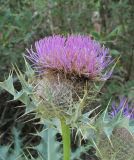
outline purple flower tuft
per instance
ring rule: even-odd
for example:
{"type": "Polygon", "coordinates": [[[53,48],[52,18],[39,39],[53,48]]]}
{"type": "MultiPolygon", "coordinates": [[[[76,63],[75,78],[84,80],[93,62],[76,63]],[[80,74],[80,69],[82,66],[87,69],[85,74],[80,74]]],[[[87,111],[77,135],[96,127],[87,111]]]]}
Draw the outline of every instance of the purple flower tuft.
{"type": "Polygon", "coordinates": [[[110,113],[111,116],[114,117],[120,112],[122,113],[122,115],[130,119],[134,119],[134,110],[133,103],[131,107],[128,106],[128,102],[126,97],[122,97],[124,98],[120,98],[120,102],[118,107],[117,108],[115,102],[112,103],[112,111],[110,113]]]}
{"type": "Polygon", "coordinates": [[[96,41],[91,39],[89,36],[79,35],[71,35],[66,37],[58,35],[53,35],[55,36],[46,37],[36,42],[35,43],[35,52],[32,48],[27,52],[29,53],[28,57],[35,65],[37,69],[38,67],[38,71],[43,71],[44,73],[49,70],[60,71],[61,71],[67,74],[72,74],[76,75],[80,77],[84,76],[90,79],[101,80],[105,80],[109,78],[111,74],[111,72],[106,71],[106,69],[111,62],[111,57],[109,54],[109,50],[96,41]]]}

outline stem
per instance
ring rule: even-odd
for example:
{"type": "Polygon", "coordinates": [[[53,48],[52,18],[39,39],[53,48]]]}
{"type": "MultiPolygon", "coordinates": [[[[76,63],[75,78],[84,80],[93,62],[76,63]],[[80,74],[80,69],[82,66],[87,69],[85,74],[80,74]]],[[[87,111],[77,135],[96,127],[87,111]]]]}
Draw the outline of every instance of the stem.
{"type": "Polygon", "coordinates": [[[63,146],[63,158],[64,156],[63,160],[70,160],[71,149],[70,142],[70,129],[68,125],[66,125],[66,123],[64,119],[61,119],[61,124],[62,132],[63,146]]]}

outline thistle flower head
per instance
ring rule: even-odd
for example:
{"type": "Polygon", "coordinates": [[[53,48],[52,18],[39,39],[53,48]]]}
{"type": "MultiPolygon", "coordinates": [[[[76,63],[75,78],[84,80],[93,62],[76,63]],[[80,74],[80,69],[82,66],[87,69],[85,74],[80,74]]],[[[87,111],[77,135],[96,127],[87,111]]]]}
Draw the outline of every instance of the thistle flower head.
{"type": "Polygon", "coordinates": [[[120,102],[117,108],[115,102],[112,103],[112,110],[110,114],[113,118],[115,116],[120,112],[121,112],[123,116],[124,116],[130,119],[134,119],[134,107],[132,103],[132,106],[129,107],[128,102],[126,97],[122,97],[124,98],[120,98],[120,102]]]}
{"type": "Polygon", "coordinates": [[[111,72],[106,71],[106,69],[110,63],[111,61],[111,57],[109,53],[108,49],[103,46],[100,45],[97,41],[93,40],[88,36],[80,35],[71,35],[66,37],[58,35],[53,35],[55,36],[46,37],[40,40],[35,42],[35,50],[32,49],[28,50],[29,55],[28,56],[29,59],[34,62],[35,66],[37,67],[39,71],[43,71],[43,73],[50,71],[53,71],[62,72],[69,75],[76,75],[80,77],[85,77],[90,79],[101,80],[105,80],[109,78],[111,74],[111,72]]]}

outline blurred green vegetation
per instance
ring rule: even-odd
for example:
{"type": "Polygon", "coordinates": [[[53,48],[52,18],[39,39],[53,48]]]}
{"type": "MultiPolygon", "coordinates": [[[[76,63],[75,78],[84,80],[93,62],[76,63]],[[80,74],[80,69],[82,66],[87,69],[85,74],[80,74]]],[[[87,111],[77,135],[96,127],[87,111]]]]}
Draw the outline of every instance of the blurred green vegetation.
{"type": "Polygon", "coordinates": [[[99,41],[103,44],[110,48],[111,53],[114,58],[121,57],[110,80],[108,81],[104,90],[107,94],[103,96],[104,100],[108,100],[111,96],[125,95],[132,99],[134,98],[134,71],[133,73],[134,65],[134,50],[133,39],[134,29],[133,27],[134,23],[133,18],[134,0],[83,0],[80,1],[72,0],[7,0],[0,0],[0,65],[0,80],[4,80],[4,78],[9,72],[13,64],[17,64],[21,70],[24,64],[22,55],[26,52],[26,48],[30,48],[34,41],[40,38],[48,35],[57,34],[64,34],[75,33],[86,34],[90,35],[95,39],[99,41]]]}

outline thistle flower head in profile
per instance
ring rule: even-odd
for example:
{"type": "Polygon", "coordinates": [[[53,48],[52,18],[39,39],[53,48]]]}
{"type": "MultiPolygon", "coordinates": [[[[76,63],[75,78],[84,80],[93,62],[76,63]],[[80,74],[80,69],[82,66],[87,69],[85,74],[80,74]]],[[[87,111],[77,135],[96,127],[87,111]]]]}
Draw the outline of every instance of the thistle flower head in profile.
{"type": "Polygon", "coordinates": [[[82,110],[89,105],[95,98],[94,98],[99,89],[99,87],[93,83],[99,81],[104,81],[108,79],[111,75],[111,71],[108,71],[108,67],[111,62],[111,57],[109,53],[109,50],[96,41],[91,39],[89,36],[79,35],[70,35],[66,36],[56,35],[52,36],[46,37],[40,40],[35,42],[35,46],[28,50],[28,58],[32,61],[34,66],[37,71],[39,76],[35,80],[35,94],[37,98],[42,103],[43,109],[46,109],[44,112],[45,114],[47,110],[50,115],[53,113],[59,115],[64,113],[68,113],[64,115],[69,115],[77,110],[76,103],[82,110]]]}
{"type": "Polygon", "coordinates": [[[134,104],[131,104],[130,107],[128,101],[126,97],[122,97],[124,98],[120,98],[120,102],[118,106],[117,107],[115,102],[112,103],[112,110],[110,114],[113,118],[114,117],[120,112],[122,113],[122,115],[130,119],[134,119],[134,104]]]}
{"type": "Polygon", "coordinates": [[[59,35],[56,35],[47,37],[35,42],[35,50],[32,49],[28,50],[29,55],[28,56],[29,59],[34,62],[34,64],[38,70],[44,73],[47,72],[55,71],[64,73],[68,75],[75,75],[79,77],[85,77],[94,80],[105,80],[109,78],[111,74],[111,72],[106,71],[106,69],[109,65],[111,62],[111,57],[109,53],[109,50],[96,41],[91,39],[89,36],[79,35],[70,35],[66,37],[59,35]]]}

